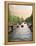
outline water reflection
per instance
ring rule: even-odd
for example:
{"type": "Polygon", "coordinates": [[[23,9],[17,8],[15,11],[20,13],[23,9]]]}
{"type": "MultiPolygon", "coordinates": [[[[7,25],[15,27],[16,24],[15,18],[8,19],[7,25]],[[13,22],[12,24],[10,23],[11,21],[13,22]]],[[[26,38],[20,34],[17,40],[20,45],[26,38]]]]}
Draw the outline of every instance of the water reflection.
{"type": "Polygon", "coordinates": [[[27,40],[32,40],[32,34],[31,30],[27,24],[28,23],[24,23],[24,22],[20,25],[18,24],[13,26],[13,32],[12,32],[8,35],[9,39],[9,41],[16,40],[14,41],[18,40],[16,41],[27,40]]]}

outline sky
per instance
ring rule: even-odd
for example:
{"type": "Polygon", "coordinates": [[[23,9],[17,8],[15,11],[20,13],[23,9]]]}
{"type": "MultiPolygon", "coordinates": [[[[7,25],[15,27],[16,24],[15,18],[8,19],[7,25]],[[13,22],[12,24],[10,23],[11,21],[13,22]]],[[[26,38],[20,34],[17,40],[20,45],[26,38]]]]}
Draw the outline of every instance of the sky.
{"type": "Polygon", "coordinates": [[[24,5],[9,5],[9,10],[10,8],[11,15],[17,16],[24,19],[25,21],[26,18],[31,16],[32,12],[32,6],[24,5]]]}

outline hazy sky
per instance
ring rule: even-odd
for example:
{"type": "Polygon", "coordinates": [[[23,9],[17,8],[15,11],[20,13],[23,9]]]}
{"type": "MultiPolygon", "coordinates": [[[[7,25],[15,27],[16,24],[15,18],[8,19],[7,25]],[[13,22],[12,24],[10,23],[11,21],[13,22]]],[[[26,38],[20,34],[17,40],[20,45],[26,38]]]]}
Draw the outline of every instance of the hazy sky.
{"type": "Polygon", "coordinates": [[[9,5],[9,8],[11,12],[11,14],[17,16],[21,18],[22,16],[25,20],[27,17],[30,17],[32,13],[32,6],[20,5],[9,5]]]}

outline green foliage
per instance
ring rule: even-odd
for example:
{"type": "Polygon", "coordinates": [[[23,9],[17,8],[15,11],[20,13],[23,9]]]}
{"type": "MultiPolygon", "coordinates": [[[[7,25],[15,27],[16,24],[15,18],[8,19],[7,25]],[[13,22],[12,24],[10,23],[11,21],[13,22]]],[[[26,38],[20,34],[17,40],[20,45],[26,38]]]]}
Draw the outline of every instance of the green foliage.
{"type": "Polygon", "coordinates": [[[20,23],[20,18],[16,16],[12,15],[11,14],[9,10],[9,15],[8,19],[10,23],[11,25],[11,23],[14,24],[20,23]]]}
{"type": "Polygon", "coordinates": [[[15,24],[19,23],[20,24],[25,21],[25,22],[30,23],[32,23],[32,17],[33,19],[32,15],[25,20],[22,18],[16,17],[18,16],[11,15],[11,12],[9,10],[9,15],[8,19],[10,23],[15,24]]]}
{"type": "Polygon", "coordinates": [[[21,18],[21,22],[24,22],[24,20],[25,19],[21,18]]]}
{"type": "Polygon", "coordinates": [[[12,15],[11,14],[10,9],[9,11],[9,15],[8,19],[10,23],[15,24],[20,23],[20,18],[16,16],[12,15]]]}
{"type": "Polygon", "coordinates": [[[20,18],[14,15],[11,15],[11,11],[9,9],[9,15],[8,19],[11,25],[11,22],[13,24],[17,24],[17,23],[21,24],[22,21],[23,23],[24,19],[22,18],[20,18]]]}
{"type": "Polygon", "coordinates": [[[32,23],[33,17],[32,15],[26,19],[25,22],[30,23],[32,23]]]}
{"type": "Polygon", "coordinates": [[[11,16],[9,16],[9,22],[12,22],[12,24],[17,24],[19,21],[20,23],[20,21],[19,17],[17,17],[13,15],[11,16]]]}

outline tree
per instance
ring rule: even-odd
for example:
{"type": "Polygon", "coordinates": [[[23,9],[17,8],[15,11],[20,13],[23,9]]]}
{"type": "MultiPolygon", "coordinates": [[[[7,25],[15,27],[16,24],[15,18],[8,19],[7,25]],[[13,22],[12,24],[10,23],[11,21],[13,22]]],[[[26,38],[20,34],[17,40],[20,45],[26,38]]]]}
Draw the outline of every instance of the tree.
{"type": "Polygon", "coordinates": [[[25,19],[21,18],[21,22],[24,22],[24,20],[25,19]]]}
{"type": "Polygon", "coordinates": [[[9,23],[13,25],[14,24],[20,23],[20,18],[16,16],[10,14],[12,13],[9,11],[9,16],[8,17],[9,23]]]}
{"type": "Polygon", "coordinates": [[[32,24],[33,18],[32,14],[31,16],[26,19],[25,22],[30,23],[32,24]]]}

